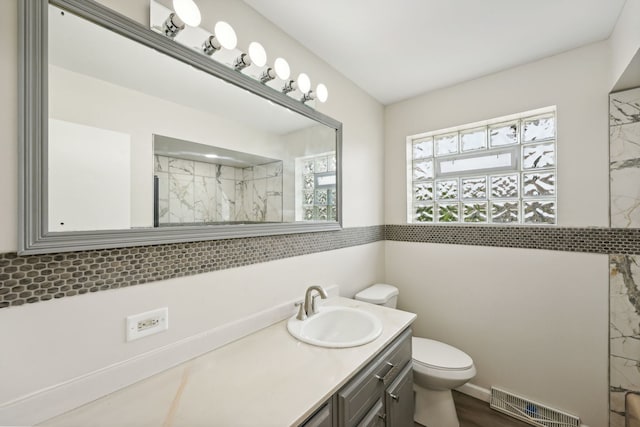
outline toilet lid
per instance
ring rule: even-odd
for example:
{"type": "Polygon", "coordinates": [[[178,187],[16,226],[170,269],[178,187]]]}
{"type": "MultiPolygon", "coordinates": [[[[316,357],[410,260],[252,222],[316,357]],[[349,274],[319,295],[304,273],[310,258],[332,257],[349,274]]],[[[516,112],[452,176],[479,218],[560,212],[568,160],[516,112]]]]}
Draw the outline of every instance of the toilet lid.
{"type": "Polygon", "coordinates": [[[461,370],[470,368],[473,364],[471,357],[462,351],[450,345],[437,341],[424,338],[412,337],[412,358],[415,363],[427,367],[439,369],[456,370],[461,370]]]}

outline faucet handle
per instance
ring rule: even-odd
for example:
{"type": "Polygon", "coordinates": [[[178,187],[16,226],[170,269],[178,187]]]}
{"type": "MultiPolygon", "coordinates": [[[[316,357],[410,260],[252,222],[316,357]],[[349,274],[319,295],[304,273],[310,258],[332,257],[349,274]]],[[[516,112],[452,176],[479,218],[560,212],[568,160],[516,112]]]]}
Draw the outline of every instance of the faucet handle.
{"type": "Polygon", "coordinates": [[[305,311],[304,305],[305,304],[301,301],[295,303],[295,306],[298,307],[298,312],[296,316],[296,319],[303,321],[304,320],[307,318],[307,315],[305,311]]]}

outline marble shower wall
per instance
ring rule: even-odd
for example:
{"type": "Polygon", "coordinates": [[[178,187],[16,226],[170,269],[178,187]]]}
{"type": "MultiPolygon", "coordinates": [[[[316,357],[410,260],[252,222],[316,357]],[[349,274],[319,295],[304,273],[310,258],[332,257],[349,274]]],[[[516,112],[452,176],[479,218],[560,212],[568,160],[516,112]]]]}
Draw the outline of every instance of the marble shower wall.
{"type": "Polygon", "coordinates": [[[242,168],[162,156],[155,156],[154,174],[159,178],[159,223],[164,224],[210,223],[233,221],[249,222],[282,221],[282,162],[278,161],[268,164],[242,168]]]}
{"type": "MultiPolygon", "coordinates": [[[[625,427],[625,417],[626,411],[625,398],[629,392],[640,393],[640,255],[610,255],[610,427],[625,427]]],[[[640,228],[640,87],[610,95],[610,207],[611,227],[620,228],[640,228]]]]}

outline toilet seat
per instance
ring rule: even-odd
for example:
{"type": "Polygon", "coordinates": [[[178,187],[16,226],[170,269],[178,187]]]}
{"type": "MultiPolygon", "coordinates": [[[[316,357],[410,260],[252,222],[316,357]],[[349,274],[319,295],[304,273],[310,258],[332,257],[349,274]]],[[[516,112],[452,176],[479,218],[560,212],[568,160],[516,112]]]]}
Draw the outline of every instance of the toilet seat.
{"type": "Polygon", "coordinates": [[[429,339],[417,337],[412,337],[412,357],[414,365],[425,368],[449,371],[462,371],[469,370],[473,365],[473,361],[469,355],[454,347],[441,342],[429,339]]]}

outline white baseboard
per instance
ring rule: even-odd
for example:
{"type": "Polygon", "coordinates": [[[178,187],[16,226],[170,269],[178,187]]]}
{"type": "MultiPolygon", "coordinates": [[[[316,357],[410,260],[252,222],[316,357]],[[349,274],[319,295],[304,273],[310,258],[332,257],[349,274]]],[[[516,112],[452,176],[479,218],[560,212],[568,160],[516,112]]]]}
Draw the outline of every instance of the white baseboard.
{"type": "Polygon", "coordinates": [[[462,393],[480,400],[484,401],[488,403],[490,402],[491,392],[490,390],[470,383],[467,383],[455,389],[462,393]]]}
{"type": "MultiPolygon", "coordinates": [[[[10,401],[0,404],[0,426],[29,426],[39,423],[85,404],[215,349],[287,318],[295,313],[294,302],[301,299],[296,299],[236,321],[231,322],[201,333],[136,356],[89,373],[37,391],[10,401]]],[[[339,289],[336,284],[325,288],[330,296],[337,296],[339,289]]]]}

